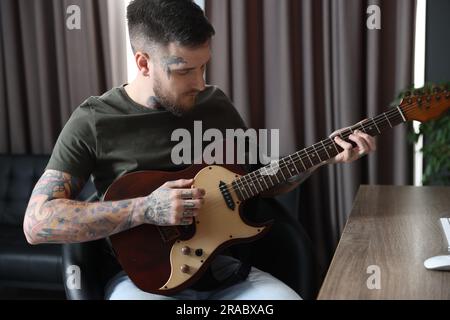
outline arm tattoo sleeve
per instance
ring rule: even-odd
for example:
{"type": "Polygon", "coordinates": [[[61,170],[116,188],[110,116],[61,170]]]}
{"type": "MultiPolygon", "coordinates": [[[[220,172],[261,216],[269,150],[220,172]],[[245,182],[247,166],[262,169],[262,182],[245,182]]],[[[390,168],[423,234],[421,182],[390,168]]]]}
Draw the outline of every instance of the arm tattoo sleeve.
{"type": "Polygon", "coordinates": [[[140,198],[110,202],[103,202],[89,203],[70,200],[79,193],[84,184],[84,180],[59,171],[47,170],[35,186],[27,208],[24,223],[24,233],[30,243],[69,243],[89,241],[106,237],[133,227],[140,223],[136,216],[144,212],[146,205],[145,198],[140,198]]]}

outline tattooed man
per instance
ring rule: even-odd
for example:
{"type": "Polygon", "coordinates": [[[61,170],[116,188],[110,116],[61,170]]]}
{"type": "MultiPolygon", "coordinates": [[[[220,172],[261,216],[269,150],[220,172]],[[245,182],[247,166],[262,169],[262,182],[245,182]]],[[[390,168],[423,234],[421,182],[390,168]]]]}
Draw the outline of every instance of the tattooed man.
{"type": "MultiPolygon", "coordinates": [[[[171,133],[178,128],[185,128],[192,132],[194,121],[202,121],[203,128],[214,128],[219,130],[247,128],[231,102],[221,90],[214,86],[205,86],[204,73],[211,56],[210,41],[215,31],[200,8],[191,0],[133,0],[127,9],[130,38],[138,73],[133,82],[110,90],[101,96],[88,98],[75,110],[59,136],[46,170],[35,187],[29,202],[24,221],[24,232],[29,243],[76,243],[100,239],[143,224],[166,226],[191,224],[204,202],[205,190],[191,187],[193,180],[168,181],[147,196],[119,201],[81,202],[74,200],[88,179],[92,176],[100,200],[114,179],[129,172],[144,170],[177,170],[181,168],[171,161],[171,151],[176,142],[171,140],[171,133]]],[[[105,299],[300,299],[299,295],[286,285],[272,276],[253,267],[242,273],[243,263],[226,255],[217,257],[211,265],[209,275],[214,278],[213,285],[195,286],[168,297],[142,292],[122,270],[112,277],[105,289],[105,299]],[[227,281],[237,274],[236,281],[227,281]]],[[[349,138],[356,143],[356,147],[336,137],[336,141],[344,150],[328,163],[350,162],[375,149],[375,141],[364,133],[356,132],[349,138]]],[[[273,195],[291,190],[306,178],[307,174],[268,192],[273,195]]]]}

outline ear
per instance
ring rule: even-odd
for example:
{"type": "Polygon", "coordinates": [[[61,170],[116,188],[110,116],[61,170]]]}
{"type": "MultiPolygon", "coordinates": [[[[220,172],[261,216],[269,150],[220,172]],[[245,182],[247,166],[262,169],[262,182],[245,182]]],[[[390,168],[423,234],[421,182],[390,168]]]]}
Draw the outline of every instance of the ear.
{"type": "Polygon", "coordinates": [[[147,53],[140,52],[136,52],[135,56],[135,60],[140,74],[141,73],[144,76],[148,76],[150,75],[150,71],[151,65],[150,58],[147,53]]]}

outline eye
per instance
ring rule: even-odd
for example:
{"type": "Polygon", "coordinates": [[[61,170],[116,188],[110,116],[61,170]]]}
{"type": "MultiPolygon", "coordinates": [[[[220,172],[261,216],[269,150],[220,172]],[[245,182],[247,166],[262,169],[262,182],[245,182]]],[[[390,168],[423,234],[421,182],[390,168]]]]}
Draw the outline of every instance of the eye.
{"type": "Polygon", "coordinates": [[[190,73],[190,70],[181,70],[176,72],[178,73],[176,74],[182,75],[186,75],[190,73]]]}

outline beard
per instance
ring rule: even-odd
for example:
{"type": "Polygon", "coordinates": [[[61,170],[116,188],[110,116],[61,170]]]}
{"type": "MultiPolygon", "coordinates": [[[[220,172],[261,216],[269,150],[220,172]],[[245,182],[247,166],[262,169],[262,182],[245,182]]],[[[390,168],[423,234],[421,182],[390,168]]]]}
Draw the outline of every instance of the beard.
{"type": "Polygon", "coordinates": [[[184,115],[190,111],[195,102],[189,105],[183,105],[174,97],[170,93],[163,90],[162,85],[159,78],[155,77],[153,90],[158,103],[160,107],[165,109],[170,112],[174,115],[180,117],[184,115]]]}

